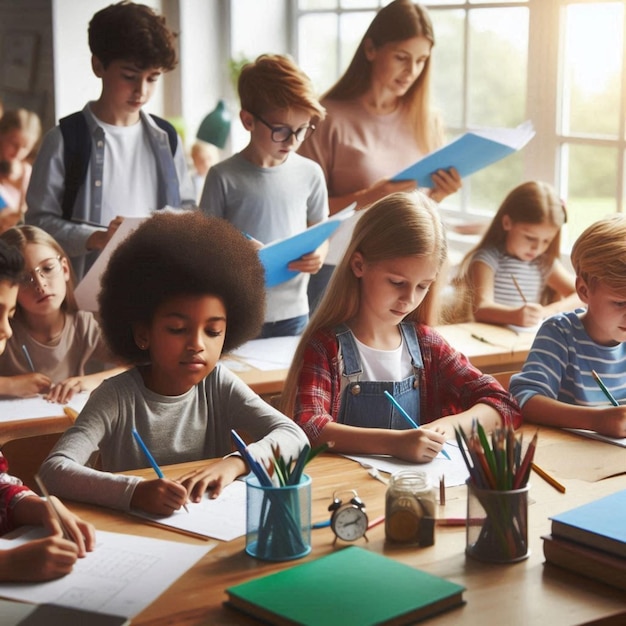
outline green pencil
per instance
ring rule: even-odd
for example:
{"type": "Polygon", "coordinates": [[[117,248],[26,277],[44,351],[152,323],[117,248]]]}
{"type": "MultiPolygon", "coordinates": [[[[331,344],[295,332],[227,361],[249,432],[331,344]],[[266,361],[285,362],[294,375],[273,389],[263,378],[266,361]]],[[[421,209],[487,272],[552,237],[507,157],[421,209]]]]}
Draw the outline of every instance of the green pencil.
{"type": "Polygon", "coordinates": [[[619,404],[605,385],[595,370],[591,370],[592,375],[594,379],[602,391],[613,406],[619,406],[619,404]]]}

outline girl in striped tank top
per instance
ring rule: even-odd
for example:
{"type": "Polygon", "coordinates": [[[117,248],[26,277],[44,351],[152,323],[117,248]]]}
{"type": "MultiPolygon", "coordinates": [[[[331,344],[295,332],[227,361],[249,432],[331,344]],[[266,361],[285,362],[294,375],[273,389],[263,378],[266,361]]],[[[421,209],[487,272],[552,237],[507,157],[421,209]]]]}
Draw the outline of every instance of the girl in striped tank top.
{"type": "Polygon", "coordinates": [[[532,328],[554,313],[573,309],[580,304],[575,288],[574,276],[565,269],[560,260],[560,231],[567,218],[565,207],[551,186],[545,183],[530,181],[515,187],[504,200],[478,245],[467,254],[461,265],[457,283],[462,293],[460,300],[471,313],[476,321],[532,328]]]}

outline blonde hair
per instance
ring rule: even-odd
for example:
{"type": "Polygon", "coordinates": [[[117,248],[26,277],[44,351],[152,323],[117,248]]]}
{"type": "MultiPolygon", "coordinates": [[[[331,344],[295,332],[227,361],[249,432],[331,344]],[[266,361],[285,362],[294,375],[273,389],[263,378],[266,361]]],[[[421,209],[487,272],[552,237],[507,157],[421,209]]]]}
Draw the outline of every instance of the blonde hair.
{"type": "MultiPolygon", "coordinates": [[[[422,5],[405,0],[395,0],[378,11],[362,39],[347,69],[334,86],[327,91],[324,97],[333,100],[352,100],[366,93],[371,83],[371,63],[367,58],[365,51],[368,39],[376,49],[390,43],[400,42],[417,37],[425,37],[430,43],[432,48],[435,44],[434,30],[428,11],[422,5]]],[[[443,131],[440,117],[432,112],[430,105],[431,58],[429,56],[419,77],[403,97],[402,101],[408,109],[413,128],[413,133],[418,146],[424,153],[429,153],[441,145],[443,138],[443,131]]]]}
{"type": "Polygon", "coordinates": [[[324,108],[320,103],[314,91],[312,83],[307,75],[288,56],[263,54],[252,63],[248,63],[243,67],[238,80],[238,91],[242,109],[253,114],[263,114],[274,109],[299,109],[305,111],[313,118],[320,120],[324,118],[326,113],[324,108]]]}
{"type": "MultiPolygon", "coordinates": [[[[50,235],[45,231],[35,226],[29,225],[18,225],[9,229],[0,235],[0,239],[6,242],[7,244],[16,248],[24,255],[27,244],[36,244],[46,246],[52,249],[63,259],[65,259],[69,269],[70,277],[66,284],[66,295],[62,305],[62,310],[69,312],[76,312],[78,308],[74,293],[75,278],[72,266],[65,252],[59,243],[50,235]]],[[[20,311],[19,303],[16,310],[20,311]]]]}
{"type": "Polygon", "coordinates": [[[610,289],[621,292],[626,292],[626,216],[622,214],[616,214],[600,220],[585,229],[575,242],[571,252],[571,261],[577,276],[586,282],[591,290],[600,282],[604,283],[610,289]]]}
{"type": "MultiPolygon", "coordinates": [[[[439,272],[447,259],[447,244],[442,223],[435,203],[420,192],[397,192],[384,197],[365,210],[355,227],[351,240],[342,259],[335,269],[324,296],[301,337],[286,380],[281,403],[283,410],[289,415],[293,410],[304,352],[312,336],[320,329],[332,329],[355,316],[360,308],[360,281],[352,272],[351,261],[354,254],[358,251],[369,264],[408,256],[432,258],[436,260],[439,272]]],[[[431,287],[421,304],[405,318],[408,322],[434,323],[436,319],[438,279],[431,287]]]]}
{"type": "MultiPolygon", "coordinates": [[[[457,290],[455,307],[448,315],[450,322],[466,321],[471,318],[471,298],[472,286],[469,279],[469,271],[473,257],[477,251],[486,248],[505,249],[508,234],[503,225],[503,217],[507,215],[513,223],[536,224],[548,224],[557,228],[556,234],[543,254],[538,259],[543,268],[550,268],[560,255],[561,239],[561,228],[568,219],[564,203],[558,196],[552,186],[544,182],[530,181],[517,186],[507,195],[494,216],[487,230],[478,244],[467,253],[460,264],[458,273],[454,281],[457,290]]],[[[546,286],[541,302],[548,303],[552,294],[546,286]]]]}
{"type": "Polygon", "coordinates": [[[39,117],[35,112],[20,108],[13,110],[7,110],[0,119],[0,137],[7,134],[12,131],[17,130],[21,131],[30,138],[32,143],[31,150],[41,137],[41,122],[39,117]]]}

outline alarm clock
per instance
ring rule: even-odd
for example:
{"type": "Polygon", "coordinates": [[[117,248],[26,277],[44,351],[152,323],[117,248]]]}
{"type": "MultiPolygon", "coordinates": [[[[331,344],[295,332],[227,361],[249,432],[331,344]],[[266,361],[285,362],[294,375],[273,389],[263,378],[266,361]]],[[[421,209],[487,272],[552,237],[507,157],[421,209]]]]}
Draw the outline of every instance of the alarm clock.
{"type": "Polygon", "coordinates": [[[359,497],[355,490],[348,490],[344,492],[335,492],[333,495],[333,500],[328,509],[331,513],[330,525],[335,537],[348,542],[356,541],[362,537],[368,542],[366,534],[368,523],[368,519],[363,501],[359,497]],[[351,500],[343,502],[339,496],[344,493],[348,493],[352,494],[351,500]]]}

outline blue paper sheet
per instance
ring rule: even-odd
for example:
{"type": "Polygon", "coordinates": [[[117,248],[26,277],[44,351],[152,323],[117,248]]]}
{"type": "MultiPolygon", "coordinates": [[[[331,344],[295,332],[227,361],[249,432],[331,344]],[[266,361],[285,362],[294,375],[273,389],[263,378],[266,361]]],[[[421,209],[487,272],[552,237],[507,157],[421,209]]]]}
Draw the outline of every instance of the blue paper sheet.
{"type": "Polygon", "coordinates": [[[497,161],[522,148],[534,135],[531,124],[524,124],[514,129],[486,129],[482,131],[468,132],[440,149],[432,153],[396,175],[392,180],[415,180],[419,187],[433,188],[432,174],[441,169],[445,170],[454,167],[463,178],[497,161]]]}

